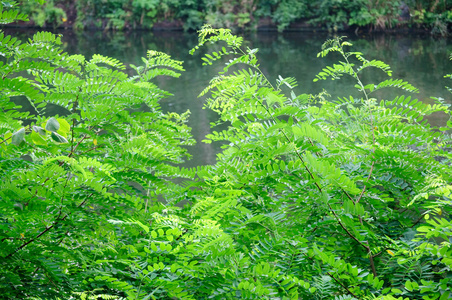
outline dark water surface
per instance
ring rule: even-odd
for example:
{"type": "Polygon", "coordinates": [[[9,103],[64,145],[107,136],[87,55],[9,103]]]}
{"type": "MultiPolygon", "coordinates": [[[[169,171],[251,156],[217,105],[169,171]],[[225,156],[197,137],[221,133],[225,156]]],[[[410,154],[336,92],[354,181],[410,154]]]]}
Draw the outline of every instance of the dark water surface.
{"type": "MultiPolygon", "coordinates": [[[[201,143],[205,135],[211,132],[210,123],[217,119],[216,114],[203,108],[203,99],[196,96],[208,85],[209,80],[225,66],[221,62],[210,66],[202,66],[200,57],[205,49],[192,56],[187,52],[198,43],[196,33],[168,32],[103,32],[99,31],[75,33],[70,31],[61,31],[64,50],[71,54],[82,54],[88,57],[94,54],[100,54],[116,58],[127,64],[140,65],[148,49],[165,52],[176,59],[184,61],[185,72],[178,79],[168,78],[161,78],[157,80],[160,87],[171,92],[175,96],[162,100],[161,105],[165,111],[174,111],[180,113],[190,110],[192,114],[188,125],[192,127],[192,132],[198,144],[190,149],[193,159],[186,163],[186,167],[214,163],[216,153],[220,152],[220,145],[201,143]]],[[[393,78],[399,78],[407,81],[418,88],[420,92],[411,96],[426,102],[433,102],[430,97],[443,97],[447,103],[452,103],[452,98],[445,88],[446,85],[452,86],[452,82],[442,76],[452,72],[452,61],[449,61],[449,55],[452,51],[452,39],[436,39],[428,35],[414,35],[402,34],[357,36],[350,34],[348,40],[354,44],[352,50],[362,52],[367,59],[379,59],[389,64],[393,71],[393,78]]],[[[262,70],[273,81],[280,75],[284,77],[295,77],[300,85],[295,89],[295,93],[318,93],[325,89],[334,98],[351,95],[358,96],[353,87],[355,83],[351,78],[344,78],[338,81],[325,81],[313,82],[315,76],[321,69],[338,61],[339,56],[333,55],[322,58],[316,58],[325,39],[333,37],[325,33],[293,33],[284,34],[272,33],[258,33],[245,36],[249,48],[259,48],[258,56],[262,70]]],[[[377,70],[363,72],[363,83],[377,83],[386,78],[382,72],[377,70]]],[[[6,30],[7,33],[25,39],[35,32],[28,30],[6,30]]],[[[378,96],[392,100],[396,95],[409,94],[396,89],[392,89],[378,96]]],[[[445,116],[437,115],[430,119],[433,124],[445,123],[445,116]]]]}

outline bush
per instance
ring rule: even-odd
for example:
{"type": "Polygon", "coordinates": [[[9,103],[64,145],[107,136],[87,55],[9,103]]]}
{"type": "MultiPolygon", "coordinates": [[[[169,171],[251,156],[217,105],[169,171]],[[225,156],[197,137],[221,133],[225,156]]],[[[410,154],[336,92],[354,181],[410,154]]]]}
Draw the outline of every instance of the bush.
{"type": "MultiPolygon", "coordinates": [[[[333,66],[323,69],[314,80],[339,79],[345,75],[354,77],[361,99],[346,98],[326,103],[322,98],[307,94],[297,96],[291,91],[297,84],[293,78],[279,78],[274,85],[261,72],[256,57],[257,49],[240,50],[241,41],[224,30],[214,30],[207,27],[201,33],[201,45],[219,40],[227,45],[223,50],[204,57],[205,64],[211,64],[222,56],[237,53],[203,93],[211,92],[206,105],[220,114],[221,122],[231,122],[229,129],[206,136],[211,141],[226,141],[228,145],[204,178],[216,194],[220,191],[226,195],[236,192],[235,203],[230,200],[198,198],[197,204],[208,208],[199,216],[206,216],[221,207],[217,219],[236,239],[238,249],[247,249],[252,264],[269,264],[278,267],[284,275],[309,281],[307,285],[287,284],[294,297],[328,299],[333,295],[338,299],[366,299],[400,297],[448,298],[452,284],[446,274],[450,271],[450,243],[451,150],[450,119],[446,127],[432,128],[424,117],[436,112],[450,113],[448,106],[440,102],[431,106],[407,96],[397,96],[392,100],[378,100],[371,95],[381,89],[396,88],[415,93],[417,89],[403,80],[388,79],[378,83],[362,83],[360,73],[381,71],[391,76],[392,70],[381,61],[368,61],[359,53],[345,50],[352,45],[340,39],[326,41],[319,56],[337,52],[343,61],[333,66]],[[237,65],[245,65],[241,70],[230,73],[229,69],[237,65]],[[439,228],[446,228],[441,239],[439,228]]],[[[255,276],[267,288],[273,285],[255,276]]],[[[275,285],[269,294],[281,292],[275,285]]]]}
{"type": "MultiPolygon", "coordinates": [[[[9,299],[69,297],[72,290],[78,290],[90,276],[93,264],[99,257],[99,244],[108,243],[107,249],[114,249],[111,238],[117,223],[142,224],[134,219],[137,214],[148,215],[162,205],[157,202],[158,197],[174,187],[170,180],[175,176],[173,164],[181,163],[188,152],[179,146],[193,144],[189,128],[184,124],[188,114],[163,114],[157,100],[170,95],[151,82],[154,77],[163,75],[177,77],[183,69],[181,63],[162,53],[149,51],[141,66],[125,71],[125,66],[117,60],[99,55],[87,59],[80,55],[68,55],[59,50],[60,38],[50,33],[38,33],[28,42],[23,43],[15,38],[0,33],[0,47],[5,62],[1,64],[0,165],[0,221],[1,258],[0,287],[3,296],[9,299]],[[35,110],[33,114],[21,111],[14,101],[19,98],[27,99],[35,110]],[[58,105],[66,114],[53,116],[47,114],[46,107],[58,105]],[[134,69],[136,75],[128,76],[134,69]],[[27,77],[20,76],[27,70],[27,77]]],[[[11,10],[1,17],[15,13],[11,10]]]]}
{"type": "MultiPolygon", "coordinates": [[[[194,143],[184,122],[189,114],[162,113],[157,100],[169,95],[150,81],[158,75],[178,77],[183,66],[165,54],[150,50],[141,67],[130,65],[130,71],[118,60],[98,55],[88,59],[80,55],[68,55],[59,51],[60,38],[50,33],[39,33],[26,43],[0,33],[0,48],[5,60],[1,65],[0,124],[0,292],[9,299],[63,298],[100,299],[208,299],[394,299],[398,298],[447,299],[451,292],[450,270],[452,265],[451,222],[451,121],[439,128],[432,127],[425,118],[434,113],[451,114],[448,106],[438,100],[433,106],[407,96],[397,96],[392,100],[374,98],[376,91],[390,87],[416,94],[417,89],[407,82],[390,78],[378,83],[363,83],[362,72],[381,72],[392,76],[391,68],[381,61],[365,59],[362,53],[347,50],[352,44],[337,37],[325,43],[318,56],[337,54],[341,62],[320,71],[315,80],[336,79],[351,75],[363,97],[326,102],[321,95],[295,94],[296,79],[280,77],[273,83],[261,72],[256,55],[259,50],[242,48],[243,39],[226,30],[205,26],[199,33],[199,43],[191,53],[207,44],[218,43],[217,50],[203,56],[204,65],[210,65],[224,58],[230,58],[225,67],[201,94],[209,96],[205,106],[220,114],[219,123],[230,123],[227,129],[207,135],[206,142],[226,141],[215,165],[187,169],[175,166],[188,155],[182,146],[194,143]],[[35,109],[34,115],[23,111],[13,102],[19,97],[27,99],[35,109]],[[52,116],[45,113],[48,104],[65,108],[66,114],[52,116]]],[[[15,13],[13,8],[2,12],[3,22],[26,17],[15,13]]]]}
{"type": "Polygon", "coordinates": [[[64,24],[67,20],[67,15],[65,11],[60,7],[55,6],[55,2],[52,0],[42,5],[43,1],[38,1],[42,3],[28,1],[22,4],[21,11],[22,11],[30,15],[35,25],[42,27],[51,27],[56,28],[64,24]]]}

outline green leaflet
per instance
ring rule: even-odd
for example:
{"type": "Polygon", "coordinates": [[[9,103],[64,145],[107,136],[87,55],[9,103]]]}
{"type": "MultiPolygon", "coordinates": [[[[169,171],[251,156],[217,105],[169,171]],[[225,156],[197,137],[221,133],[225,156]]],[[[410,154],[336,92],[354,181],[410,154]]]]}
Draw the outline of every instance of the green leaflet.
{"type": "Polygon", "coordinates": [[[317,173],[321,180],[323,178],[330,182],[330,184],[338,185],[342,189],[346,190],[353,194],[357,194],[361,191],[355,186],[354,182],[350,180],[347,176],[343,175],[340,169],[335,166],[335,165],[328,162],[319,160],[315,157],[308,151],[304,156],[305,160],[312,170],[317,173]]]}
{"type": "Polygon", "coordinates": [[[11,139],[11,143],[15,145],[19,145],[20,144],[24,141],[25,133],[25,128],[22,128],[16,132],[12,134],[11,139]]]}

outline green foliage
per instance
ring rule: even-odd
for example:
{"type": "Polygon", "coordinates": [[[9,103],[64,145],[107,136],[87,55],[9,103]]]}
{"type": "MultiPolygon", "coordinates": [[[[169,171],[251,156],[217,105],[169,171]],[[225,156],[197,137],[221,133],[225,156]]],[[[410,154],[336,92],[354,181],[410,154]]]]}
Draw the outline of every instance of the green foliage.
{"type": "Polygon", "coordinates": [[[345,29],[351,26],[366,27],[371,30],[388,30],[399,26],[412,27],[422,27],[429,30],[434,34],[447,35],[449,26],[452,19],[451,4],[445,1],[353,0],[348,1],[338,0],[265,0],[261,1],[243,0],[230,0],[226,1],[210,0],[195,1],[189,0],[176,1],[172,0],[82,0],[78,1],[66,0],[52,0],[42,7],[36,4],[25,1],[21,4],[23,11],[29,14],[36,25],[57,27],[71,25],[78,29],[89,27],[96,27],[117,30],[137,28],[152,28],[155,23],[162,21],[177,21],[175,26],[182,26],[186,30],[199,30],[204,23],[212,24],[216,28],[223,27],[253,30],[259,25],[259,21],[263,19],[271,19],[271,24],[280,31],[287,29],[292,25],[308,25],[318,26],[335,31],[345,29]],[[74,14],[72,7],[76,7],[76,16],[70,16],[74,19],[67,23],[67,15],[74,14]]]}
{"type": "Polygon", "coordinates": [[[427,118],[436,113],[452,115],[447,105],[438,100],[435,104],[426,104],[409,96],[395,94],[393,99],[377,99],[380,89],[417,93],[417,88],[402,80],[390,78],[376,83],[362,81],[363,73],[382,72],[391,78],[392,72],[388,65],[378,60],[367,60],[362,53],[347,50],[352,45],[341,37],[326,41],[318,56],[337,55],[339,62],[320,71],[315,80],[339,79],[351,75],[361,96],[326,101],[323,95],[295,94],[296,79],[280,77],[272,83],[259,68],[258,49],[245,48],[241,37],[234,36],[230,30],[203,26],[193,53],[208,44],[218,44],[214,51],[202,57],[203,64],[210,66],[226,59],[227,63],[200,94],[207,95],[206,106],[219,114],[218,124],[229,125],[206,136],[206,142],[225,141],[216,164],[190,169],[177,167],[188,155],[184,146],[193,144],[189,129],[185,124],[188,114],[162,113],[157,101],[169,95],[151,81],[159,75],[179,77],[183,64],[163,53],[149,50],[141,66],[126,66],[116,59],[99,55],[68,55],[59,49],[60,37],[43,32],[24,42],[0,33],[1,75],[0,90],[0,292],[9,299],[256,299],[447,299],[451,293],[452,172],[451,167],[451,121],[438,128],[429,124],[427,118]],[[28,101],[34,112],[22,112],[18,103],[28,101]],[[51,114],[50,107],[59,107],[60,114],[51,114]]]}
{"type": "Polygon", "coordinates": [[[375,297],[382,295],[384,300],[394,296],[433,298],[448,296],[450,291],[448,256],[450,232],[439,229],[449,227],[451,185],[450,181],[450,134],[431,127],[424,118],[435,112],[451,113],[443,103],[428,105],[410,97],[398,96],[391,100],[370,98],[371,94],[382,88],[394,88],[416,93],[416,88],[402,80],[388,79],[376,84],[361,82],[361,73],[381,70],[391,77],[390,67],[379,60],[368,61],[361,53],[344,50],[352,44],[340,39],[327,41],[319,56],[337,52],[344,61],[321,71],[315,80],[338,79],[345,75],[352,76],[363,97],[345,99],[313,105],[314,95],[295,95],[291,90],[297,84],[293,78],[279,78],[275,84],[270,83],[260,70],[256,56],[257,49],[241,49],[241,42],[227,30],[204,27],[200,34],[200,44],[223,41],[222,51],[204,55],[203,60],[208,66],[225,55],[236,54],[202,94],[210,94],[205,105],[220,114],[221,121],[231,123],[228,129],[205,136],[209,141],[223,141],[227,144],[216,165],[198,174],[212,188],[210,199],[199,199],[192,207],[205,210],[201,215],[211,217],[221,211],[219,222],[234,236],[239,249],[249,249],[253,264],[268,263],[277,266],[288,275],[307,281],[315,290],[299,288],[297,297],[327,299],[334,295],[339,299],[375,297]],[[216,194],[226,188],[235,192],[235,202],[216,194]],[[443,243],[432,242],[441,236],[443,243]]]}
{"type": "Polygon", "coordinates": [[[26,1],[25,3],[21,3],[21,10],[30,16],[30,18],[34,21],[35,25],[42,27],[51,27],[56,28],[63,25],[67,20],[67,15],[64,9],[56,5],[54,0],[43,2],[45,1],[26,1]]]}
{"type": "Polygon", "coordinates": [[[19,12],[20,11],[14,8],[18,6],[18,4],[16,1],[10,1],[6,2],[1,2],[0,5],[0,24],[8,24],[17,21],[28,21],[28,17],[26,14],[19,12]]]}
{"type": "Polygon", "coordinates": [[[185,123],[188,114],[163,114],[157,101],[169,95],[150,81],[159,75],[178,77],[183,70],[181,63],[162,53],[149,51],[141,66],[135,67],[136,75],[128,75],[123,64],[115,59],[98,55],[88,59],[80,55],[68,55],[57,48],[61,43],[59,36],[41,32],[25,43],[0,32],[0,45],[3,58],[0,68],[1,83],[0,144],[0,221],[1,258],[0,287],[3,296],[9,299],[68,297],[72,291],[96,290],[83,283],[90,275],[101,251],[98,245],[111,243],[109,229],[115,230],[112,220],[126,220],[138,212],[149,215],[148,203],[154,201],[168,190],[172,190],[173,165],[183,161],[188,155],[180,145],[190,145],[194,142],[185,123]],[[21,111],[17,101],[28,101],[35,110],[32,114],[21,111]],[[61,115],[49,116],[48,107],[58,107],[61,115]]]}
{"type": "Polygon", "coordinates": [[[315,17],[310,21],[316,24],[325,24],[328,28],[333,29],[336,31],[339,29],[343,29],[343,27],[349,23],[350,15],[353,12],[357,12],[364,7],[365,7],[368,1],[360,0],[345,1],[339,0],[328,0],[326,1],[316,1],[313,6],[315,17]]]}
{"type": "Polygon", "coordinates": [[[313,15],[311,10],[310,1],[301,1],[291,0],[275,1],[270,0],[266,1],[261,1],[254,14],[258,17],[270,17],[277,25],[279,31],[286,29],[290,24],[303,18],[311,17],[313,15]]]}
{"type": "Polygon", "coordinates": [[[363,26],[370,25],[374,29],[380,30],[384,30],[388,28],[392,28],[401,22],[399,17],[400,13],[400,9],[403,5],[404,2],[398,1],[390,1],[386,0],[384,1],[371,1],[366,4],[360,5],[360,9],[356,8],[351,10],[349,22],[348,21],[349,25],[354,25],[363,26]]]}

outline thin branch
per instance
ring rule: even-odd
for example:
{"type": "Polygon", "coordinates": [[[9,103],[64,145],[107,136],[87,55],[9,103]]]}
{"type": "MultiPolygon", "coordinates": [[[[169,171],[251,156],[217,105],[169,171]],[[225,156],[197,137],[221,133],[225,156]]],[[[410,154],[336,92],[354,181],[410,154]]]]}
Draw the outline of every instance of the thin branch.
{"type": "Polygon", "coordinates": [[[71,151],[68,156],[69,157],[71,157],[81,143],[87,136],[87,134],[85,134],[80,140],[77,144],[72,150],[71,148],[71,151]]]}
{"type": "Polygon", "coordinates": [[[368,254],[371,267],[373,275],[375,276],[373,277],[377,277],[377,274],[373,258],[375,257],[371,255],[373,254],[372,253],[370,247],[368,249],[368,254]]]}
{"type": "MultiPolygon", "coordinates": [[[[13,252],[9,254],[4,258],[8,258],[10,257],[27,246],[28,245],[33,242],[40,238],[40,237],[49,231],[59,223],[63,221],[69,216],[73,213],[71,212],[66,214],[63,218],[58,218],[53,222],[51,226],[47,227],[40,233],[35,237],[24,243],[13,251],[13,252]]],[[[77,207],[79,207],[83,206],[86,202],[93,194],[93,193],[88,196],[87,196],[85,200],[78,205],[77,207]]]]}
{"type": "MultiPolygon", "coordinates": [[[[68,230],[67,230],[63,237],[55,244],[55,246],[59,246],[62,242],[69,232],[68,230]]],[[[33,271],[32,276],[34,276],[36,272],[40,269],[39,265],[38,267],[35,267],[37,268],[33,271]]],[[[49,252],[52,253],[55,251],[53,250],[51,251],[49,252]]]]}
{"type": "Polygon", "coordinates": [[[74,117],[72,124],[73,122],[71,130],[71,149],[70,153],[73,153],[74,149],[74,133],[75,121],[76,121],[74,117]]]}
{"type": "MultiPolygon", "coordinates": [[[[4,143],[10,139],[12,139],[13,135],[12,135],[6,139],[4,139],[4,140],[0,142],[0,145],[4,143]]],[[[30,126],[32,125],[29,125],[23,128],[26,130],[30,129],[30,126]]]]}
{"type": "Polygon", "coordinates": [[[0,145],[4,143],[8,140],[12,138],[12,136],[8,137],[10,138],[4,139],[4,140],[0,142],[0,145]]]}
{"type": "Polygon", "coordinates": [[[372,256],[372,258],[374,258],[380,256],[382,254],[386,251],[390,249],[391,248],[386,248],[384,249],[372,256]]]}
{"type": "MultiPolygon", "coordinates": [[[[294,142],[289,138],[284,130],[280,129],[279,128],[279,132],[281,132],[284,136],[287,141],[294,146],[294,149],[297,156],[302,163],[305,169],[313,180],[315,180],[315,178],[313,174],[309,168],[307,166],[304,160],[298,150],[294,142]]],[[[267,106],[264,105],[261,101],[257,100],[260,105],[264,108],[272,120],[276,123],[278,123],[275,117],[270,112],[267,106]]],[[[317,181],[314,181],[314,184],[319,191],[319,192],[323,193],[323,191],[317,181]]],[[[274,89],[272,85],[270,83],[270,86],[274,89]]],[[[263,76],[266,78],[264,74],[263,76]]]]}
{"type": "Polygon", "coordinates": [[[60,201],[61,206],[60,204],[59,214],[57,218],[57,220],[59,219],[62,213],[64,197],[65,195],[65,191],[69,181],[71,175],[72,174],[68,173],[66,175],[66,179],[63,189],[63,191],[60,201]]]}
{"type": "Polygon", "coordinates": [[[350,237],[362,246],[367,251],[369,258],[371,269],[373,273],[374,276],[377,276],[376,270],[373,258],[371,251],[370,246],[365,244],[366,243],[368,244],[368,242],[363,242],[359,241],[344,225],[341,221],[340,219],[329,204],[328,205],[331,211],[335,217],[340,226],[342,227],[349,237],[350,237]]]}
{"type": "MultiPolygon", "coordinates": [[[[327,271],[326,273],[332,278],[340,285],[351,295],[356,298],[358,298],[358,296],[356,295],[351,291],[342,283],[329,272],[327,271]]],[[[304,253],[301,253],[305,255],[305,257],[306,257],[313,262],[314,262],[314,259],[304,253]]]]}
{"type": "Polygon", "coordinates": [[[418,224],[424,217],[426,213],[425,213],[424,214],[423,213],[419,219],[418,217],[418,221],[417,219],[410,228],[412,228],[418,224]]]}
{"type": "Polygon", "coordinates": [[[326,273],[332,278],[340,285],[351,295],[356,298],[357,298],[359,297],[352,292],[343,284],[337,279],[329,272],[326,273]]]}
{"type": "Polygon", "coordinates": [[[332,208],[330,204],[327,204],[331,212],[332,212],[340,226],[342,227],[349,237],[356,241],[359,244],[365,249],[368,251],[370,250],[370,247],[366,245],[362,242],[357,239],[343,224],[339,217],[338,216],[332,208]]]}
{"type": "MultiPolygon", "coordinates": [[[[376,161],[373,161],[371,167],[368,177],[366,182],[368,182],[372,174],[374,168],[375,162],[376,161]]],[[[366,190],[366,186],[365,185],[360,195],[356,201],[355,204],[359,202],[363,196],[366,190]]]]}
{"type": "Polygon", "coordinates": [[[100,145],[98,145],[81,153],[79,154],[82,155],[89,152],[94,150],[100,147],[100,145]]]}
{"type": "Polygon", "coordinates": [[[341,187],[342,192],[347,196],[347,198],[353,202],[354,202],[353,198],[342,188],[341,187]]]}

